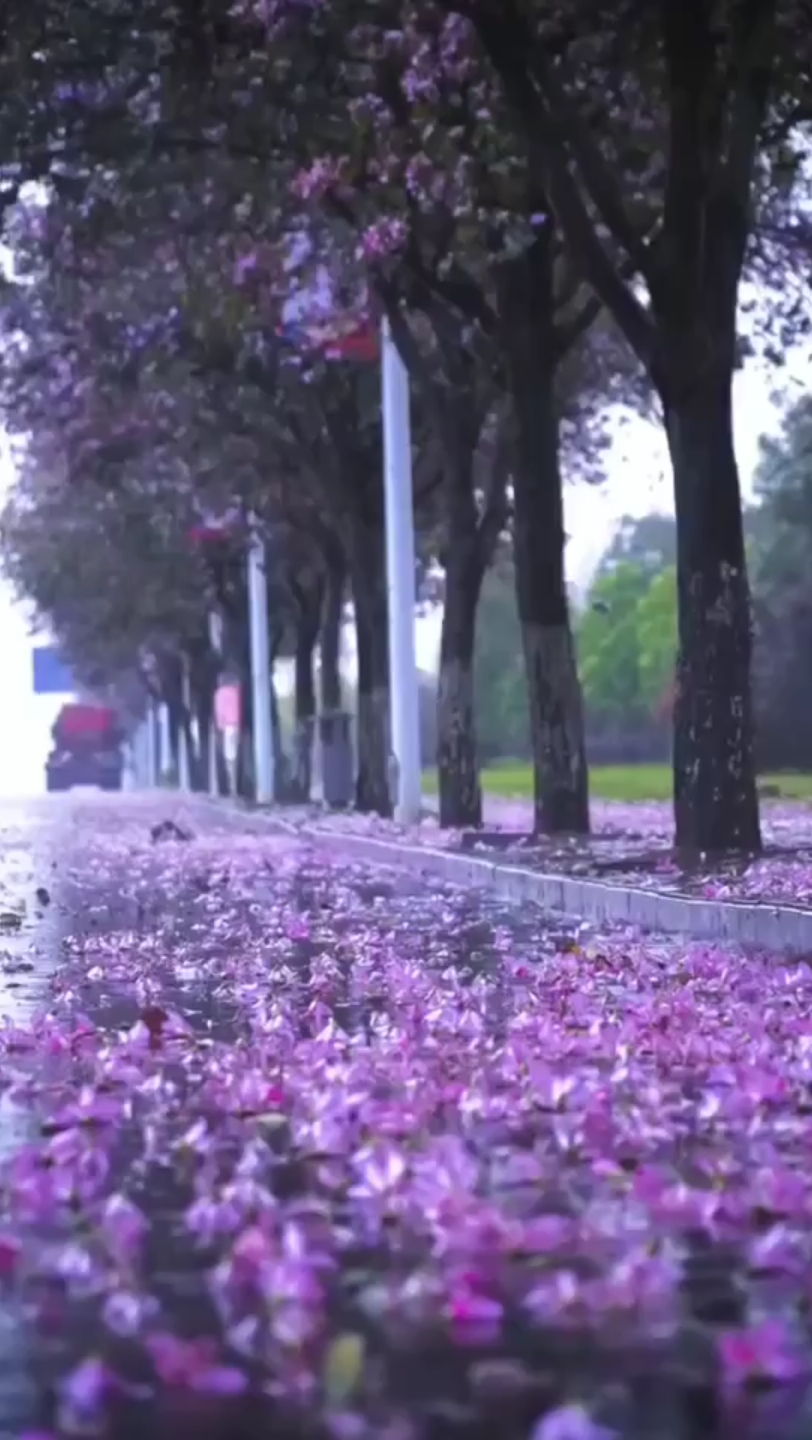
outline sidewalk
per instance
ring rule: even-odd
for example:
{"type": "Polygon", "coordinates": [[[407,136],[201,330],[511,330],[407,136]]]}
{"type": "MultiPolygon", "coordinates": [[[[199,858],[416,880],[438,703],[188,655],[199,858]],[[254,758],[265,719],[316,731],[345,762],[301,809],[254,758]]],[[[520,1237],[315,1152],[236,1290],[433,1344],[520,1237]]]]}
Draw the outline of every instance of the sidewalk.
{"type": "Polygon", "coordinates": [[[6,1296],[0,1333],[0,1434],[238,1440],[312,1436],[345,1440],[603,1440],[647,1436],[790,1440],[811,1373],[807,1307],[812,1275],[809,1103],[812,1048],[812,972],[734,950],[550,920],[427,880],[381,872],[270,831],[266,821],[168,795],[57,802],[31,825],[57,859],[49,905],[32,908],[28,943],[41,945],[34,1012],[10,1017],[0,1030],[5,1148],[0,1266],[6,1296]]]}

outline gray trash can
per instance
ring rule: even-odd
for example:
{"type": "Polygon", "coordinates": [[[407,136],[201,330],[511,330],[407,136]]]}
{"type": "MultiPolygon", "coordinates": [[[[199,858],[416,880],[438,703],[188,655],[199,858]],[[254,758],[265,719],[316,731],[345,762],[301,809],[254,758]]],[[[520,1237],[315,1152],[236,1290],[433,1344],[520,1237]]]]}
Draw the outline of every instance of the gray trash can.
{"type": "Polygon", "coordinates": [[[352,803],[354,790],[354,770],[351,725],[351,716],[346,712],[333,712],[319,717],[319,736],[321,752],[322,784],[324,802],[328,807],[336,809],[346,808],[352,803]]]}

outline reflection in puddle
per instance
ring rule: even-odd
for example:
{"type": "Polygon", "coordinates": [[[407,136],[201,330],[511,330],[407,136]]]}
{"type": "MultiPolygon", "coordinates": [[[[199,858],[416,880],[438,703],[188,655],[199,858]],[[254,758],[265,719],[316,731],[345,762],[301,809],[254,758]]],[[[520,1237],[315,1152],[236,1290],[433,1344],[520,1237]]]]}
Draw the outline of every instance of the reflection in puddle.
{"type": "MultiPolygon", "coordinates": [[[[0,1026],[24,1026],[29,1022],[34,1009],[42,1005],[49,975],[57,963],[64,925],[58,871],[58,855],[64,848],[64,826],[54,822],[54,808],[39,804],[23,807],[0,806],[0,913],[19,918],[16,925],[10,920],[0,929],[0,1026]],[[37,889],[49,892],[46,903],[37,889]]],[[[26,1320],[13,1297],[0,1301],[0,1440],[19,1435],[30,1418],[38,1388],[31,1370],[26,1320]]],[[[4,1091],[0,1096],[0,1164],[34,1138],[31,1112],[17,1106],[4,1091]]]]}

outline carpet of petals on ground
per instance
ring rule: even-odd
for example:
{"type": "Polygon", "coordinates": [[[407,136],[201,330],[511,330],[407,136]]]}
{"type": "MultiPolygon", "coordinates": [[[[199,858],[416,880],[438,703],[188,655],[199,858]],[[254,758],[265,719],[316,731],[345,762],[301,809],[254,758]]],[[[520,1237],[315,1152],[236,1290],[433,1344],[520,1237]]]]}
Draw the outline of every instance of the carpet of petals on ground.
{"type": "Polygon", "coordinates": [[[191,837],[152,841],[149,808],[78,816],[64,882],[74,917],[42,1008],[26,1023],[0,1028],[3,1110],[28,1132],[2,1159],[1,1282],[44,1357],[37,1436],[323,1436],[343,1440],[485,1440],[608,1440],[612,1437],[786,1437],[809,1434],[812,1352],[812,972],[805,964],[618,931],[605,934],[494,909],[484,899],[378,876],[278,836],[229,830],[190,813],[191,837]]]}
{"type": "MultiPolygon", "coordinates": [[[[812,806],[802,801],[767,801],[762,803],[762,828],[766,851],[760,859],[728,861],[721,867],[710,857],[695,857],[688,865],[673,853],[673,808],[664,802],[598,801],[591,804],[592,838],[574,841],[565,837],[540,844],[536,852],[523,843],[513,855],[500,844],[497,854],[505,861],[543,871],[568,873],[666,893],[689,894],[703,898],[808,907],[812,906],[812,806]]],[[[428,812],[419,825],[404,827],[373,816],[302,813],[293,824],[311,824],[435,848],[458,849],[466,838],[461,831],[441,830],[434,815],[428,812]]],[[[485,802],[485,822],[491,833],[472,847],[474,853],[493,853],[492,837],[497,834],[503,842],[531,834],[533,820],[532,805],[525,800],[488,797],[485,802]]]]}

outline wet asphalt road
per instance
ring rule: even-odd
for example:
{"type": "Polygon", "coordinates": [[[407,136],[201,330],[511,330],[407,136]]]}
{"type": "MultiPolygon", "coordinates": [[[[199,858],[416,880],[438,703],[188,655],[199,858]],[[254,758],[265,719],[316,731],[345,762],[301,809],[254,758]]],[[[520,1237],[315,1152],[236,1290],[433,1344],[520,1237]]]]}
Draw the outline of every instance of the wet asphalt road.
{"type": "MultiPolygon", "coordinates": [[[[82,1009],[101,1030],[131,1026],[148,997],[104,981],[87,987],[88,957],[96,946],[101,953],[154,944],[156,972],[160,970],[162,949],[173,954],[174,993],[161,990],[162,1003],[174,1006],[196,1029],[229,1042],[237,1020],[221,985],[195,979],[195,957],[205,958],[210,976],[235,934],[201,922],[200,901],[210,883],[199,867],[178,864],[183,840],[153,843],[149,835],[156,822],[175,821],[211,846],[206,853],[226,860],[234,846],[251,849],[251,831],[269,837],[266,823],[173,797],[87,795],[47,797],[27,804],[0,804],[0,1028],[22,1026],[44,1010],[75,973],[82,976],[82,1009]]],[[[341,915],[331,914],[325,933],[369,943],[399,928],[432,966],[469,965],[477,969],[506,947],[550,948],[562,932],[547,928],[538,914],[509,912],[474,895],[464,896],[420,880],[353,867],[341,879],[346,891],[341,915]]],[[[7,1292],[0,1303],[0,1438],[18,1436],[30,1427],[52,1424],[55,1387],[67,1368],[99,1346],[98,1317],[93,1303],[77,1312],[55,1336],[42,1335],[14,1295],[7,1292]]],[[[179,1240],[178,1214],[184,1200],[152,1178],[137,1199],[151,1219],[150,1263],[158,1296],[177,1329],[199,1333],[206,1294],[198,1262],[179,1240]]],[[[43,1119],[9,1104],[4,1086],[0,1098],[0,1200],[5,1204],[1,1170],[21,1147],[38,1139],[43,1119]]],[[[272,878],[260,862],[255,883],[241,879],[238,897],[241,944],[259,936],[272,899],[272,878]]],[[[301,850],[296,880],[303,914],[318,917],[324,902],[318,858],[301,850]]],[[[308,966],[307,943],[299,945],[299,964],[308,966]]],[[[124,1136],[121,1164],[128,1166],[124,1136]]]]}
{"type": "MultiPolygon", "coordinates": [[[[60,857],[64,860],[64,845],[70,822],[67,807],[42,802],[0,804],[0,1023],[1,1027],[24,1025],[39,1006],[46,1002],[49,978],[60,958],[61,942],[69,926],[69,914],[63,900],[64,887],[60,872],[60,857]]],[[[36,1381],[29,1368],[30,1347],[18,1305],[11,1301],[0,1306],[0,1436],[18,1435],[36,1410],[36,1381]]],[[[7,1101],[4,1093],[0,1098],[0,1165],[29,1140],[30,1120],[7,1101]]]]}

